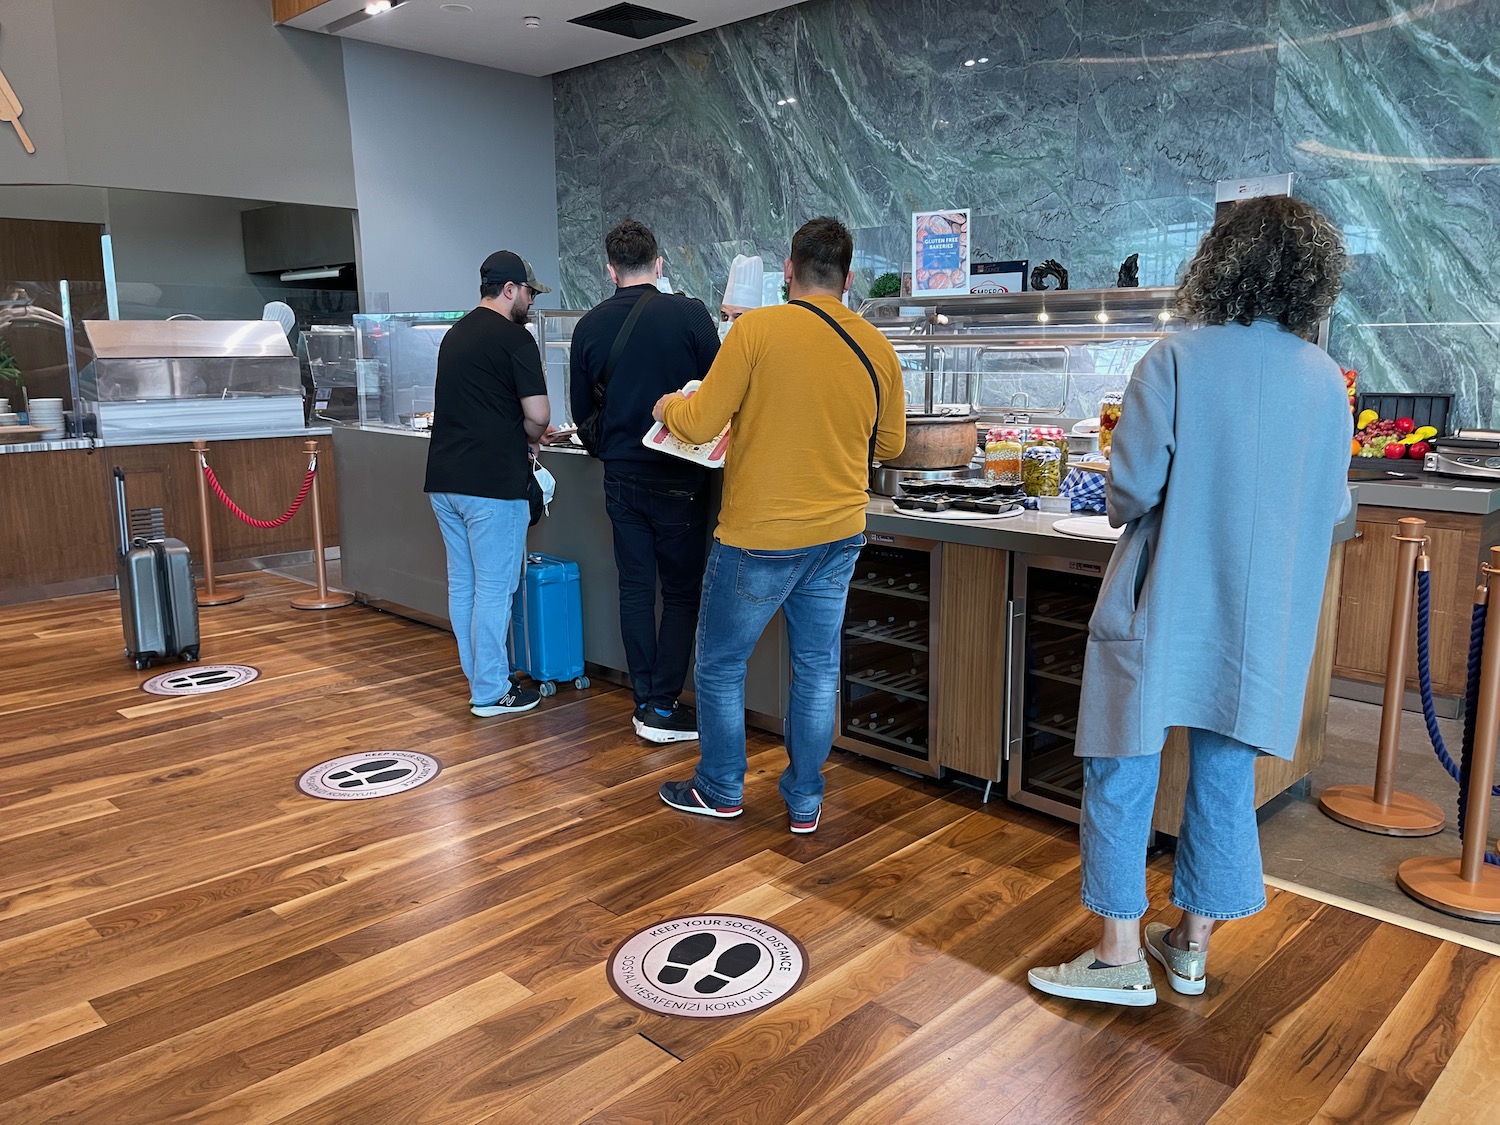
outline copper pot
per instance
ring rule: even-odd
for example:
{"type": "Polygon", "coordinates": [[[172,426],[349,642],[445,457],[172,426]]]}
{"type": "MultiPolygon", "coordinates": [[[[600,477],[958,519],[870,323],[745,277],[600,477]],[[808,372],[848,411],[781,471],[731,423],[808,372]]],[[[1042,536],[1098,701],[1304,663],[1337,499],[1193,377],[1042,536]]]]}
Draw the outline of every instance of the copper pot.
{"type": "Polygon", "coordinates": [[[959,468],[969,465],[975,455],[978,443],[975,414],[961,415],[908,415],[906,419],[906,445],[899,457],[881,462],[883,466],[889,468],[930,470],[959,468]]]}

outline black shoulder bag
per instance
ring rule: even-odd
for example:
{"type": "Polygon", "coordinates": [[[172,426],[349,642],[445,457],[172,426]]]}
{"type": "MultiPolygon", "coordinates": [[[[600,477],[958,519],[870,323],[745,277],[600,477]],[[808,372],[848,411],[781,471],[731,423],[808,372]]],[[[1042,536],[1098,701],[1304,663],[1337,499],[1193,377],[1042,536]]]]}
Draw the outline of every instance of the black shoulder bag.
{"type": "Polygon", "coordinates": [[[602,415],[605,403],[607,386],[632,331],[645,305],[658,291],[654,286],[642,293],[632,307],[621,329],[616,338],[599,379],[592,388],[592,409],[588,416],[578,423],[577,433],[581,444],[590,455],[597,457],[602,433],[602,415]]]}
{"type": "Polygon", "coordinates": [[[869,440],[869,453],[866,466],[874,464],[876,443],[881,407],[881,397],[877,374],[871,362],[865,352],[840,324],[830,315],[811,303],[798,299],[788,303],[802,307],[816,314],[838,333],[858,357],[868,372],[874,387],[876,402],[876,421],[869,440]]]}

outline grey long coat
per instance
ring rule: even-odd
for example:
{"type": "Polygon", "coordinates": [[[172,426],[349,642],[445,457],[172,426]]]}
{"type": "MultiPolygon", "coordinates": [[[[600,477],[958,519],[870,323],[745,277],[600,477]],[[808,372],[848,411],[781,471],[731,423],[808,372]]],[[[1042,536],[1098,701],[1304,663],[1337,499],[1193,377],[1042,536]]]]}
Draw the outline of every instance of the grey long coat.
{"type": "Polygon", "coordinates": [[[1084,671],[1077,751],[1082,756],[1122,757],[1159,753],[1169,726],[1197,727],[1217,732],[1281,757],[1291,757],[1296,745],[1334,527],[1349,511],[1347,479],[1351,418],[1342,373],[1325,352],[1270,322],[1200,327],[1162,339],[1140,360],[1129,383],[1113,443],[1108,508],[1111,524],[1125,527],[1105,574],[1100,598],[1092,617],[1084,671]]]}

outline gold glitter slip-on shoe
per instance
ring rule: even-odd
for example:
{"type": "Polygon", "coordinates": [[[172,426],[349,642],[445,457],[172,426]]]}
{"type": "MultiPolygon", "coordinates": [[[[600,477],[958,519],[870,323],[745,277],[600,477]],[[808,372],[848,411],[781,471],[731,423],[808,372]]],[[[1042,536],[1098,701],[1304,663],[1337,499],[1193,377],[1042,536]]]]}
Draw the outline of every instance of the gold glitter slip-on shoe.
{"type": "Polygon", "coordinates": [[[1130,1006],[1150,1006],[1156,1003],[1156,994],[1144,952],[1136,962],[1118,966],[1106,965],[1096,960],[1091,948],[1063,966],[1032,968],[1027,975],[1031,985],[1044,993],[1067,998],[1130,1006]]]}
{"type": "Polygon", "coordinates": [[[1166,939],[1171,927],[1161,923],[1150,923],[1145,927],[1144,936],[1147,951],[1166,969],[1170,987],[1179,994],[1190,995],[1202,995],[1206,986],[1206,954],[1193,942],[1189,950],[1182,950],[1168,944],[1166,939]]]}

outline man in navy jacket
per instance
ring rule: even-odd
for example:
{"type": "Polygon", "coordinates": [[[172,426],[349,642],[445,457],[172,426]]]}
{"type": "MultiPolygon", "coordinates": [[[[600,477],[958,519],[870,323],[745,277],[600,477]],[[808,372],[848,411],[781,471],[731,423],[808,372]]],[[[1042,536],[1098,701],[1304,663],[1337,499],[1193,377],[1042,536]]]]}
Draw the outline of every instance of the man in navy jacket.
{"type": "Polygon", "coordinates": [[[584,420],[594,409],[594,393],[621,332],[636,306],[641,306],[605,388],[596,455],[603,461],[606,509],[612,523],[619,582],[621,630],[634,696],[633,728],[641,737],[660,743],[697,739],[696,714],[679,703],[691,655],[707,548],[708,499],[706,471],[692,463],[645,448],[641,439],[653,423],[652,409],[658,398],[706,375],[719,349],[715,322],[701,300],[657,291],[662,262],[654,235],[645,225],[627,218],[605,237],[608,271],[617,291],[577,321],[571,341],[570,397],[574,420],[584,420]],[[662,607],[659,623],[656,611],[658,580],[662,607]]]}

